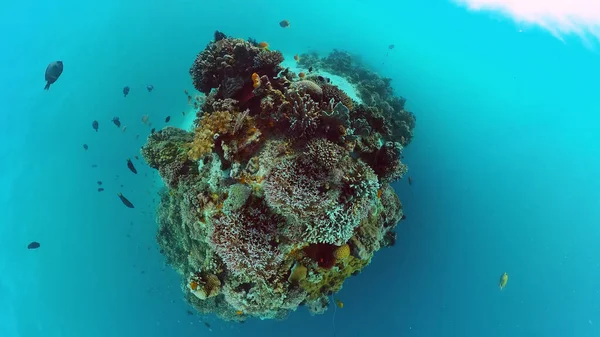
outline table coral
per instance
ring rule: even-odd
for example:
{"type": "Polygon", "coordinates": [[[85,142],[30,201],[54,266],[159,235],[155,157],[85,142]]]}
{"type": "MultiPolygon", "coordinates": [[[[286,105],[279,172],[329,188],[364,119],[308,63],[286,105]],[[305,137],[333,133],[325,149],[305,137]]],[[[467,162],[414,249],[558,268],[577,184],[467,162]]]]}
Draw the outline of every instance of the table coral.
{"type": "Polygon", "coordinates": [[[279,67],[283,58],[280,52],[263,49],[255,42],[229,37],[217,31],[214,40],[197,56],[190,70],[194,86],[208,95],[197,114],[194,133],[168,127],[151,135],[141,151],[149,166],[158,170],[167,187],[162,193],[157,216],[158,227],[157,240],[166,259],[181,275],[182,289],[187,301],[201,313],[214,313],[224,320],[242,321],[251,317],[280,320],[303,304],[312,314],[324,313],[329,303],[328,296],[340,290],[347,278],[360,272],[380,248],[390,246],[395,242],[395,227],[402,218],[402,206],[390,183],[402,177],[408,168],[401,162],[401,152],[411,143],[415,121],[414,116],[404,109],[404,100],[394,96],[388,81],[362,68],[350,54],[338,51],[323,60],[312,54],[306,62],[343,73],[357,83],[362,83],[363,104],[355,103],[340,89],[315,75],[301,80],[279,67]]]}

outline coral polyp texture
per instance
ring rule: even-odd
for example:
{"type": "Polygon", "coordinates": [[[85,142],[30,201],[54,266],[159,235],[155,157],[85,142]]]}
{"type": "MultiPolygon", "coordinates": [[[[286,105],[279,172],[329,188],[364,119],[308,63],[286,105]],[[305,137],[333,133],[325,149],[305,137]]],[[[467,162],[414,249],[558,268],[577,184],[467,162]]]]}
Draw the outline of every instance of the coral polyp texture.
{"type": "MultiPolygon", "coordinates": [[[[197,113],[193,132],[171,127],[152,133],[141,151],[148,165],[158,170],[166,186],[161,195],[157,218],[159,226],[157,240],[166,259],[181,275],[183,291],[188,302],[201,313],[214,313],[223,319],[241,321],[254,317],[262,319],[282,319],[302,305],[314,314],[323,313],[329,305],[329,295],[340,290],[348,277],[358,274],[371,260],[375,251],[395,243],[395,228],[402,217],[402,204],[390,184],[403,177],[408,168],[401,162],[402,150],[411,142],[415,123],[414,115],[404,109],[404,100],[394,96],[388,81],[368,71],[369,83],[358,87],[362,103],[353,101],[348,94],[316,73],[302,80],[280,65],[284,58],[281,53],[263,48],[251,41],[227,37],[220,32],[197,57],[190,70],[195,88],[208,96],[197,113]]],[[[323,67],[342,74],[358,72],[353,61],[336,52],[327,58],[312,60],[323,67]]]]}

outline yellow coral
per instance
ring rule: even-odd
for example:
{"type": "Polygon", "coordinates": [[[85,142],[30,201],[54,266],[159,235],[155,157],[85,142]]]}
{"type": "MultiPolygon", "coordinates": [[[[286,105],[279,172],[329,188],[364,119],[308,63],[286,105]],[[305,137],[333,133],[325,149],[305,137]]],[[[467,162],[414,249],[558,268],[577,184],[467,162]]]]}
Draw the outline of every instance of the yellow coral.
{"type": "Polygon", "coordinates": [[[206,114],[200,119],[199,126],[195,131],[194,139],[190,145],[189,143],[190,149],[188,155],[190,159],[197,160],[211,152],[214,146],[214,140],[220,134],[228,133],[232,126],[233,115],[228,111],[217,111],[210,114],[206,114]]]}
{"type": "Polygon", "coordinates": [[[346,258],[350,255],[350,248],[348,244],[345,244],[335,249],[333,253],[334,257],[338,260],[342,260],[346,258]]]}
{"type": "Polygon", "coordinates": [[[308,270],[304,265],[300,264],[296,264],[292,270],[290,275],[287,280],[291,283],[297,283],[305,279],[306,279],[307,274],[308,270]]]}
{"type": "Polygon", "coordinates": [[[330,292],[334,293],[340,290],[346,278],[358,272],[371,262],[368,260],[363,260],[350,256],[348,258],[337,264],[335,268],[328,269],[322,268],[317,268],[313,271],[316,272],[315,277],[309,277],[299,282],[300,286],[308,293],[307,300],[313,300],[319,298],[324,294],[326,295],[330,292]]]}

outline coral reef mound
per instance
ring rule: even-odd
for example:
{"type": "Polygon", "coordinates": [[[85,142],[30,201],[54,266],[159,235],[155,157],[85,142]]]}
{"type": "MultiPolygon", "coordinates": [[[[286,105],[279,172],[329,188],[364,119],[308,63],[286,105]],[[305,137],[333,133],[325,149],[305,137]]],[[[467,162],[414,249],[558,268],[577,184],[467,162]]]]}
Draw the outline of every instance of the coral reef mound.
{"type": "MultiPolygon", "coordinates": [[[[261,48],[251,41],[227,37],[220,32],[197,57],[190,70],[196,88],[208,96],[199,109],[193,133],[170,127],[151,134],[141,151],[148,165],[158,170],[166,185],[161,195],[157,218],[159,226],[157,240],[167,260],[182,276],[182,289],[188,302],[202,313],[214,313],[226,320],[242,321],[252,317],[263,319],[282,319],[303,304],[313,314],[324,313],[329,303],[329,295],[340,290],[346,278],[359,273],[370,261],[376,251],[395,242],[395,227],[402,218],[402,205],[390,184],[404,175],[408,169],[401,161],[402,150],[411,141],[414,123],[397,123],[389,118],[410,114],[399,104],[356,104],[341,90],[332,84],[310,79],[300,79],[279,66],[283,59],[281,53],[261,48]]],[[[401,100],[387,94],[384,101],[401,100]]]]}

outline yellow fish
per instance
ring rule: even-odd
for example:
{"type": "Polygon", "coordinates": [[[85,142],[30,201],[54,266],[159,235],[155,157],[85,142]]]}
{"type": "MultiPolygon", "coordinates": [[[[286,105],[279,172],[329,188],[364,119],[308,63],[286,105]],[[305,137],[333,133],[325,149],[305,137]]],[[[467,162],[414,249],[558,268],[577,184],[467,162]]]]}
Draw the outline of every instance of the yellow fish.
{"type": "Polygon", "coordinates": [[[500,290],[503,290],[506,285],[508,281],[508,275],[506,272],[502,274],[499,281],[499,286],[500,290]]]}

